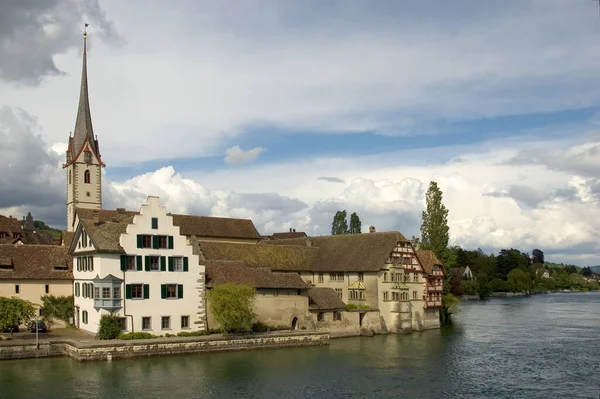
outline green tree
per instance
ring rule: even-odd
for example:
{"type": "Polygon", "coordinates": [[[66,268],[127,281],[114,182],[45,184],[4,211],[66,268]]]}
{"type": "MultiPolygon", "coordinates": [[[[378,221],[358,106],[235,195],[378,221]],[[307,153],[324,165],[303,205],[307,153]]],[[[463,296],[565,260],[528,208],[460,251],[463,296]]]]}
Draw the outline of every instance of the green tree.
{"type": "Polygon", "coordinates": [[[421,239],[420,248],[426,250],[432,250],[441,261],[446,264],[447,257],[446,253],[449,239],[448,210],[442,202],[443,196],[442,192],[435,181],[431,181],[426,194],[426,210],[422,212],[421,239]]]}
{"type": "Polygon", "coordinates": [[[449,322],[451,314],[453,314],[457,312],[460,300],[450,293],[443,295],[442,300],[442,308],[440,311],[440,320],[443,325],[449,322]]]}
{"type": "Polygon", "coordinates": [[[42,314],[49,325],[52,321],[52,319],[58,319],[64,321],[65,323],[69,323],[70,319],[74,314],[74,296],[60,296],[46,295],[41,297],[42,303],[42,314]]]}
{"type": "Polygon", "coordinates": [[[118,316],[105,314],[101,316],[99,324],[98,335],[99,339],[104,340],[108,340],[117,339],[121,333],[121,325],[118,316]]]}
{"type": "Polygon", "coordinates": [[[10,298],[0,297],[0,330],[17,327],[22,324],[27,324],[35,315],[35,306],[32,302],[15,297],[10,298]]]}
{"type": "Polygon", "coordinates": [[[494,278],[490,283],[490,288],[492,292],[508,292],[510,289],[509,284],[505,281],[498,278],[494,278]]]}
{"type": "Polygon", "coordinates": [[[464,294],[469,295],[478,295],[479,291],[479,283],[473,280],[464,280],[463,283],[464,294]]]}
{"type": "Polygon", "coordinates": [[[586,277],[590,277],[594,274],[589,266],[587,267],[582,268],[581,274],[586,277]]]}
{"type": "Polygon", "coordinates": [[[223,332],[247,332],[251,331],[253,322],[256,316],[252,310],[255,296],[256,289],[250,286],[227,283],[217,285],[208,292],[208,300],[210,308],[215,318],[219,324],[223,332]]]}
{"type": "Polygon", "coordinates": [[[490,283],[486,279],[482,279],[478,281],[479,287],[479,292],[478,292],[480,299],[486,299],[490,297],[491,292],[492,292],[490,283]]]}
{"type": "Polygon", "coordinates": [[[520,269],[513,269],[508,275],[507,281],[511,290],[514,292],[531,291],[531,280],[529,274],[520,269]]]}
{"type": "Polygon", "coordinates": [[[355,212],[353,213],[352,213],[350,217],[350,221],[349,234],[360,234],[361,232],[361,222],[359,217],[355,212]]]}
{"type": "Polygon", "coordinates": [[[532,259],[533,263],[545,264],[544,263],[544,252],[538,249],[534,249],[532,252],[532,259]]]}
{"type": "Polygon", "coordinates": [[[348,234],[349,228],[348,230],[347,217],[346,209],[342,211],[338,211],[335,215],[332,224],[331,235],[337,235],[348,234]]]}

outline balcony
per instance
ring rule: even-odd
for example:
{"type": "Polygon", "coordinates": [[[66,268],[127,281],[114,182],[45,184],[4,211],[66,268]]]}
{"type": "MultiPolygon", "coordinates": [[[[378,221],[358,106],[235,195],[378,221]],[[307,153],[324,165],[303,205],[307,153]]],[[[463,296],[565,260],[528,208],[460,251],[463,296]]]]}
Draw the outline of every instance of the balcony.
{"type": "Polygon", "coordinates": [[[94,307],[96,308],[111,309],[117,309],[122,307],[122,300],[120,299],[94,299],[94,307]]]}
{"type": "Polygon", "coordinates": [[[439,285],[435,286],[431,285],[427,285],[427,291],[430,292],[442,292],[443,290],[443,285],[439,285]]]}
{"type": "Polygon", "coordinates": [[[425,307],[426,309],[441,308],[442,304],[441,300],[432,301],[428,300],[427,302],[426,300],[425,307]]]}

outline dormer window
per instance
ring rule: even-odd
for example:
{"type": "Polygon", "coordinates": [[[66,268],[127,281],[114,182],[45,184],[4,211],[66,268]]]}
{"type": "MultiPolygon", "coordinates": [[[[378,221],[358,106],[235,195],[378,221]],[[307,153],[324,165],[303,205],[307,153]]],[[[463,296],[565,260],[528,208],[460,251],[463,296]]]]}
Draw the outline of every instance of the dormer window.
{"type": "Polygon", "coordinates": [[[90,172],[91,171],[87,170],[84,173],[84,183],[89,184],[90,184],[91,181],[90,172]]]}

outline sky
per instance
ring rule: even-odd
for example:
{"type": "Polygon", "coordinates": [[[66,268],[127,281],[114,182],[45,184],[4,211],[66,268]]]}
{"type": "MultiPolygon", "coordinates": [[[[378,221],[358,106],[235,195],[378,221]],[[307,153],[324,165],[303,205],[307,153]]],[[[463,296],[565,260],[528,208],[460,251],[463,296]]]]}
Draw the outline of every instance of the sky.
{"type": "Polygon", "coordinates": [[[61,0],[23,1],[0,0],[0,214],[21,217],[31,211],[34,218],[63,229],[66,224],[66,174],[62,168],[69,133],[74,127],[80,86],[83,24],[88,22],[88,77],[92,118],[103,161],[103,208],[138,209],[149,195],[158,195],[170,212],[252,219],[262,235],[294,228],[312,235],[329,235],[333,216],[340,209],[358,213],[365,233],[371,224],[379,231],[398,230],[408,237],[420,235],[421,215],[430,181],[437,181],[449,212],[450,244],[495,253],[504,248],[544,251],[547,260],[584,266],[600,264],[600,16],[597,4],[588,0],[408,1],[308,0],[304,1],[242,0],[234,2],[133,0],[128,2],[61,0]]]}

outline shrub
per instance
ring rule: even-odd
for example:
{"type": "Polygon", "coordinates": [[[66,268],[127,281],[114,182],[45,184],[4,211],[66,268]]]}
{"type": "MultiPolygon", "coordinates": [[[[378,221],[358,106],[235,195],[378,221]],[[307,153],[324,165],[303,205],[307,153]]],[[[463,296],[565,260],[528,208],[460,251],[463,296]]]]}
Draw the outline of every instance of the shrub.
{"type": "Polygon", "coordinates": [[[118,339],[123,340],[127,340],[146,339],[157,338],[157,336],[146,332],[136,332],[132,333],[121,333],[118,337],[118,339]]]}
{"type": "Polygon", "coordinates": [[[44,318],[48,324],[52,322],[52,319],[58,319],[63,321],[68,324],[70,320],[69,320],[74,314],[74,296],[61,296],[45,295],[41,297],[43,305],[41,310],[44,318]]]}
{"type": "Polygon", "coordinates": [[[493,293],[494,292],[506,292],[510,290],[510,288],[507,282],[497,278],[494,278],[490,283],[490,287],[493,293]]]}
{"type": "Polygon", "coordinates": [[[15,297],[10,298],[0,297],[0,331],[11,328],[16,329],[21,324],[26,324],[35,317],[35,306],[32,302],[15,297]]]}
{"type": "Polygon", "coordinates": [[[100,321],[98,333],[98,337],[102,340],[109,340],[118,338],[121,334],[121,329],[118,317],[113,315],[102,315],[100,321]]]}
{"type": "Polygon", "coordinates": [[[203,331],[184,331],[177,334],[177,336],[183,337],[194,336],[198,336],[209,335],[210,333],[210,331],[205,330],[203,331]]]}
{"type": "Polygon", "coordinates": [[[254,320],[256,316],[252,310],[255,294],[255,288],[250,286],[227,283],[217,285],[209,291],[207,295],[211,310],[215,318],[219,324],[223,332],[247,332],[251,331],[254,320]]]}
{"type": "Polygon", "coordinates": [[[346,306],[346,310],[354,310],[358,308],[358,306],[354,304],[347,304],[346,306]]]}
{"type": "Polygon", "coordinates": [[[463,280],[463,284],[464,292],[467,295],[477,295],[479,291],[479,285],[476,281],[470,280],[463,280]]]}

